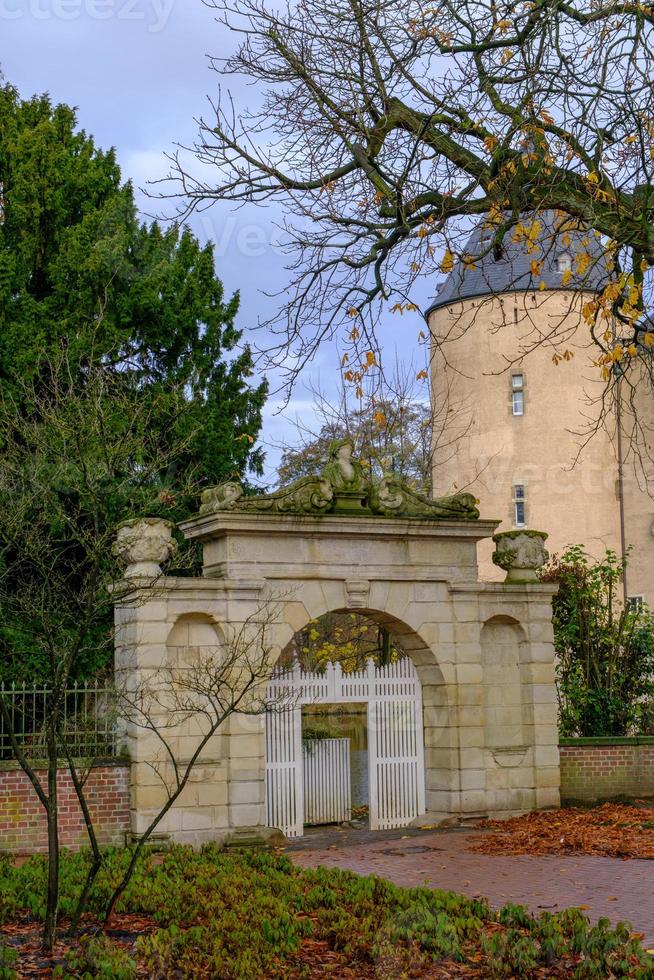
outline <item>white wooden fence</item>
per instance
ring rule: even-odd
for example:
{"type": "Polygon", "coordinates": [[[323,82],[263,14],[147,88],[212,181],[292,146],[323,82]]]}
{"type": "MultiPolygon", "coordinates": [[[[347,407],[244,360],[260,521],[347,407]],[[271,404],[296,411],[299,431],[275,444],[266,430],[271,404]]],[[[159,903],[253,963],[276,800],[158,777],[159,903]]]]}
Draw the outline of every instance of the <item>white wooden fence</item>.
{"type": "Polygon", "coordinates": [[[324,739],[309,739],[303,742],[304,822],[309,825],[345,822],[351,820],[350,738],[326,738],[324,739]]]}
{"type": "Polygon", "coordinates": [[[421,686],[413,662],[407,657],[384,667],[376,667],[372,660],[360,673],[344,674],[339,663],[329,665],[323,674],[303,672],[298,664],[291,670],[276,670],[269,684],[269,697],[272,703],[282,706],[268,712],[266,718],[266,784],[268,825],[280,828],[288,837],[302,836],[305,821],[304,806],[304,770],[301,733],[301,709],[303,704],[367,703],[369,759],[369,801],[371,830],[405,826],[425,810],[424,759],[421,686]]]}

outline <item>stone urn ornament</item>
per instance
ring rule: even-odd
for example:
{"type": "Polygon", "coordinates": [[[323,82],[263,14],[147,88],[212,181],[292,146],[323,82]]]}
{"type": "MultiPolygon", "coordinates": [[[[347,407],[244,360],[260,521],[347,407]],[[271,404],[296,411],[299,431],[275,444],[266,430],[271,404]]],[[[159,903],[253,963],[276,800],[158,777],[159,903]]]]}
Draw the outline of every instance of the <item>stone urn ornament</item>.
{"type": "Polygon", "coordinates": [[[177,545],[172,536],[174,522],[159,518],[141,518],[124,523],[119,529],[111,552],[126,564],[124,575],[127,579],[142,578],[152,579],[161,576],[161,564],[170,558],[176,551],[177,545]]]}
{"type": "Polygon", "coordinates": [[[495,552],[492,557],[493,563],[507,572],[506,583],[533,583],[538,581],[538,570],[543,567],[549,558],[549,554],[545,548],[544,543],[548,536],[545,532],[527,529],[518,529],[494,534],[492,539],[495,544],[495,552]]]}

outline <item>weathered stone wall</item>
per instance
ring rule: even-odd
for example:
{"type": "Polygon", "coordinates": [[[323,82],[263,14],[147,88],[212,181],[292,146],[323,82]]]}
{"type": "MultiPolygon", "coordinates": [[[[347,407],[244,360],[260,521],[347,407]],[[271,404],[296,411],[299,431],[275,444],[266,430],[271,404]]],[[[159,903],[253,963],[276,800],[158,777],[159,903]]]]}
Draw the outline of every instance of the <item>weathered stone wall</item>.
{"type": "Polygon", "coordinates": [[[562,739],[560,748],[561,784],[561,800],[581,800],[588,801],[605,800],[620,795],[636,797],[654,796],[654,737],[627,737],[623,738],[579,738],[562,739]]]}
{"type": "MultiPolygon", "coordinates": [[[[13,764],[2,763],[0,767],[0,850],[20,854],[40,853],[47,850],[47,829],[44,811],[26,774],[13,764]]],[[[103,845],[123,845],[130,826],[129,803],[129,763],[108,761],[95,766],[85,783],[85,792],[99,841],[103,845]]],[[[63,769],[58,772],[59,822],[60,843],[64,847],[74,849],[89,845],[83,818],[68,769],[63,769]]],[[[48,774],[42,770],[37,770],[39,777],[44,780],[48,774]]]]}

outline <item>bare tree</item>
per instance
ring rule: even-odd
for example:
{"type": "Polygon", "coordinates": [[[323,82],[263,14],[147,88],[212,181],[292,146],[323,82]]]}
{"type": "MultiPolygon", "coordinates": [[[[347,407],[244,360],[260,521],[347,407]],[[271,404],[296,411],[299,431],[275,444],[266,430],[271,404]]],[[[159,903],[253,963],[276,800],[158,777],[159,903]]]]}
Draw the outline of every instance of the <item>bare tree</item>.
{"type": "MultiPolygon", "coordinates": [[[[278,471],[279,482],[283,485],[301,477],[317,473],[328,459],[330,442],[348,436],[354,440],[356,457],[360,459],[373,479],[378,479],[388,472],[394,472],[425,494],[431,494],[434,466],[446,463],[456,454],[460,439],[465,437],[472,423],[471,406],[453,397],[448,377],[442,377],[438,386],[430,390],[431,398],[427,402],[420,384],[426,374],[425,369],[417,373],[412,365],[402,366],[397,361],[392,374],[380,373],[365,380],[359,375],[344,377],[337,400],[316,386],[308,386],[314,402],[312,411],[289,419],[298,433],[298,444],[285,443],[278,471]],[[353,391],[349,380],[356,382],[353,391]]],[[[475,480],[482,472],[481,465],[474,475],[475,480]]]]}
{"type": "MultiPolygon", "coordinates": [[[[164,477],[183,445],[161,450],[150,421],[158,413],[158,400],[144,397],[134,376],[74,361],[64,352],[41,365],[37,379],[19,391],[15,399],[5,390],[0,401],[0,438],[3,450],[0,465],[0,611],[4,655],[11,655],[47,690],[39,722],[42,741],[36,756],[47,760],[47,776],[42,777],[35,762],[35,748],[24,739],[15,697],[0,687],[0,722],[5,741],[30,781],[46,815],[48,839],[48,885],[43,945],[51,950],[56,934],[59,898],[59,846],[57,774],[60,761],[67,762],[89,836],[94,859],[72,925],[73,930],[102,859],[84,793],[85,779],[94,760],[76,761],[66,726],[67,697],[73,681],[110,667],[113,650],[113,599],[111,587],[121,571],[112,554],[112,544],[121,522],[150,512],[163,516],[174,501],[164,477]]],[[[176,407],[180,415],[187,409],[182,391],[176,407]]],[[[130,595],[131,585],[123,586],[124,597],[130,595]]]]}
{"type": "Polygon", "coordinates": [[[397,473],[424,492],[429,492],[431,486],[432,464],[435,442],[445,443],[444,424],[447,417],[446,397],[441,399],[435,412],[419,388],[415,370],[411,365],[402,369],[397,363],[391,376],[377,376],[374,385],[363,388],[358,386],[364,380],[350,373],[344,380],[337,399],[315,386],[309,388],[314,401],[313,410],[292,420],[299,437],[299,445],[285,444],[278,472],[279,481],[283,485],[301,477],[319,472],[327,460],[331,441],[348,435],[354,439],[356,456],[363,462],[371,476],[378,478],[388,471],[397,473]],[[354,380],[357,386],[353,391],[348,380],[354,380]]]}
{"type": "Polygon", "coordinates": [[[435,6],[416,0],[404,5],[394,0],[303,0],[279,10],[262,0],[207,0],[240,41],[232,55],[212,62],[217,72],[253,83],[250,106],[236,105],[228,91],[220,90],[193,149],[203,167],[189,166],[184,150],[175,156],[171,196],[182,195],[184,212],[219,201],[274,206],[283,213],[280,235],[290,253],[291,288],[284,287],[285,306],[275,324],[294,376],[325,338],[344,328],[366,370],[366,351],[375,350],[374,319],[381,309],[418,313],[417,277],[473,265],[486,255],[497,259],[509,243],[518,243],[528,255],[533,288],[538,290],[540,254],[530,255],[544,211],[555,215],[557,236],[575,236],[575,254],[564,284],[587,295],[581,312],[597,348],[598,368],[611,383],[616,360],[626,369],[654,342],[654,334],[641,320],[648,307],[648,271],[654,264],[654,14],[650,6],[619,0],[609,2],[446,0],[435,6]],[[465,252],[471,225],[484,219],[487,233],[477,256],[465,252]],[[591,279],[600,250],[603,278],[599,285],[591,279]]]}

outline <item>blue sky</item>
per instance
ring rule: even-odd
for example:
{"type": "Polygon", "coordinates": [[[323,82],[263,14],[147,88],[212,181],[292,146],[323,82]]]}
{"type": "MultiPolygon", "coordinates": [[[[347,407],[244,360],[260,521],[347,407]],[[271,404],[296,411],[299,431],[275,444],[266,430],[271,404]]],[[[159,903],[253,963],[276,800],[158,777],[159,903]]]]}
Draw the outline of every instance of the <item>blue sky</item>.
{"type": "MultiPolygon", "coordinates": [[[[53,99],[77,106],[80,124],[105,148],[115,145],[124,176],[133,178],[141,208],[149,213],[163,206],[137,191],[149,181],[166,174],[165,154],[177,143],[191,144],[197,128],[193,120],[205,111],[207,95],[216,89],[218,77],[208,69],[208,56],[223,56],[234,47],[234,37],[215,20],[215,14],[199,0],[0,0],[0,64],[6,80],[17,86],[23,96],[49,91],[53,99]]],[[[212,238],[217,246],[217,271],[228,291],[242,291],[240,324],[246,331],[274,311],[277,302],[263,294],[281,288],[287,279],[283,258],[272,245],[274,234],[271,212],[261,208],[233,212],[226,205],[217,205],[191,221],[200,239],[212,238]]],[[[271,398],[266,409],[262,439],[267,451],[266,480],[274,480],[279,445],[299,442],[292,419],[310,417],[312,400],[307,386],[318,384],[326,391],[338,391],[338,351],[327,346],[305,375],[283,415],[278,414],[280,397],[271,398]]],[[[401,347],[403,361],[420,358],[416,344],[419,322],[409,325],[390,318],[380,329],[385,355],[394,355],[394,347],[401,347]]],[[[252,93],[240,82],[233,89],[237,105],[244,106],[252,93]]]]}

